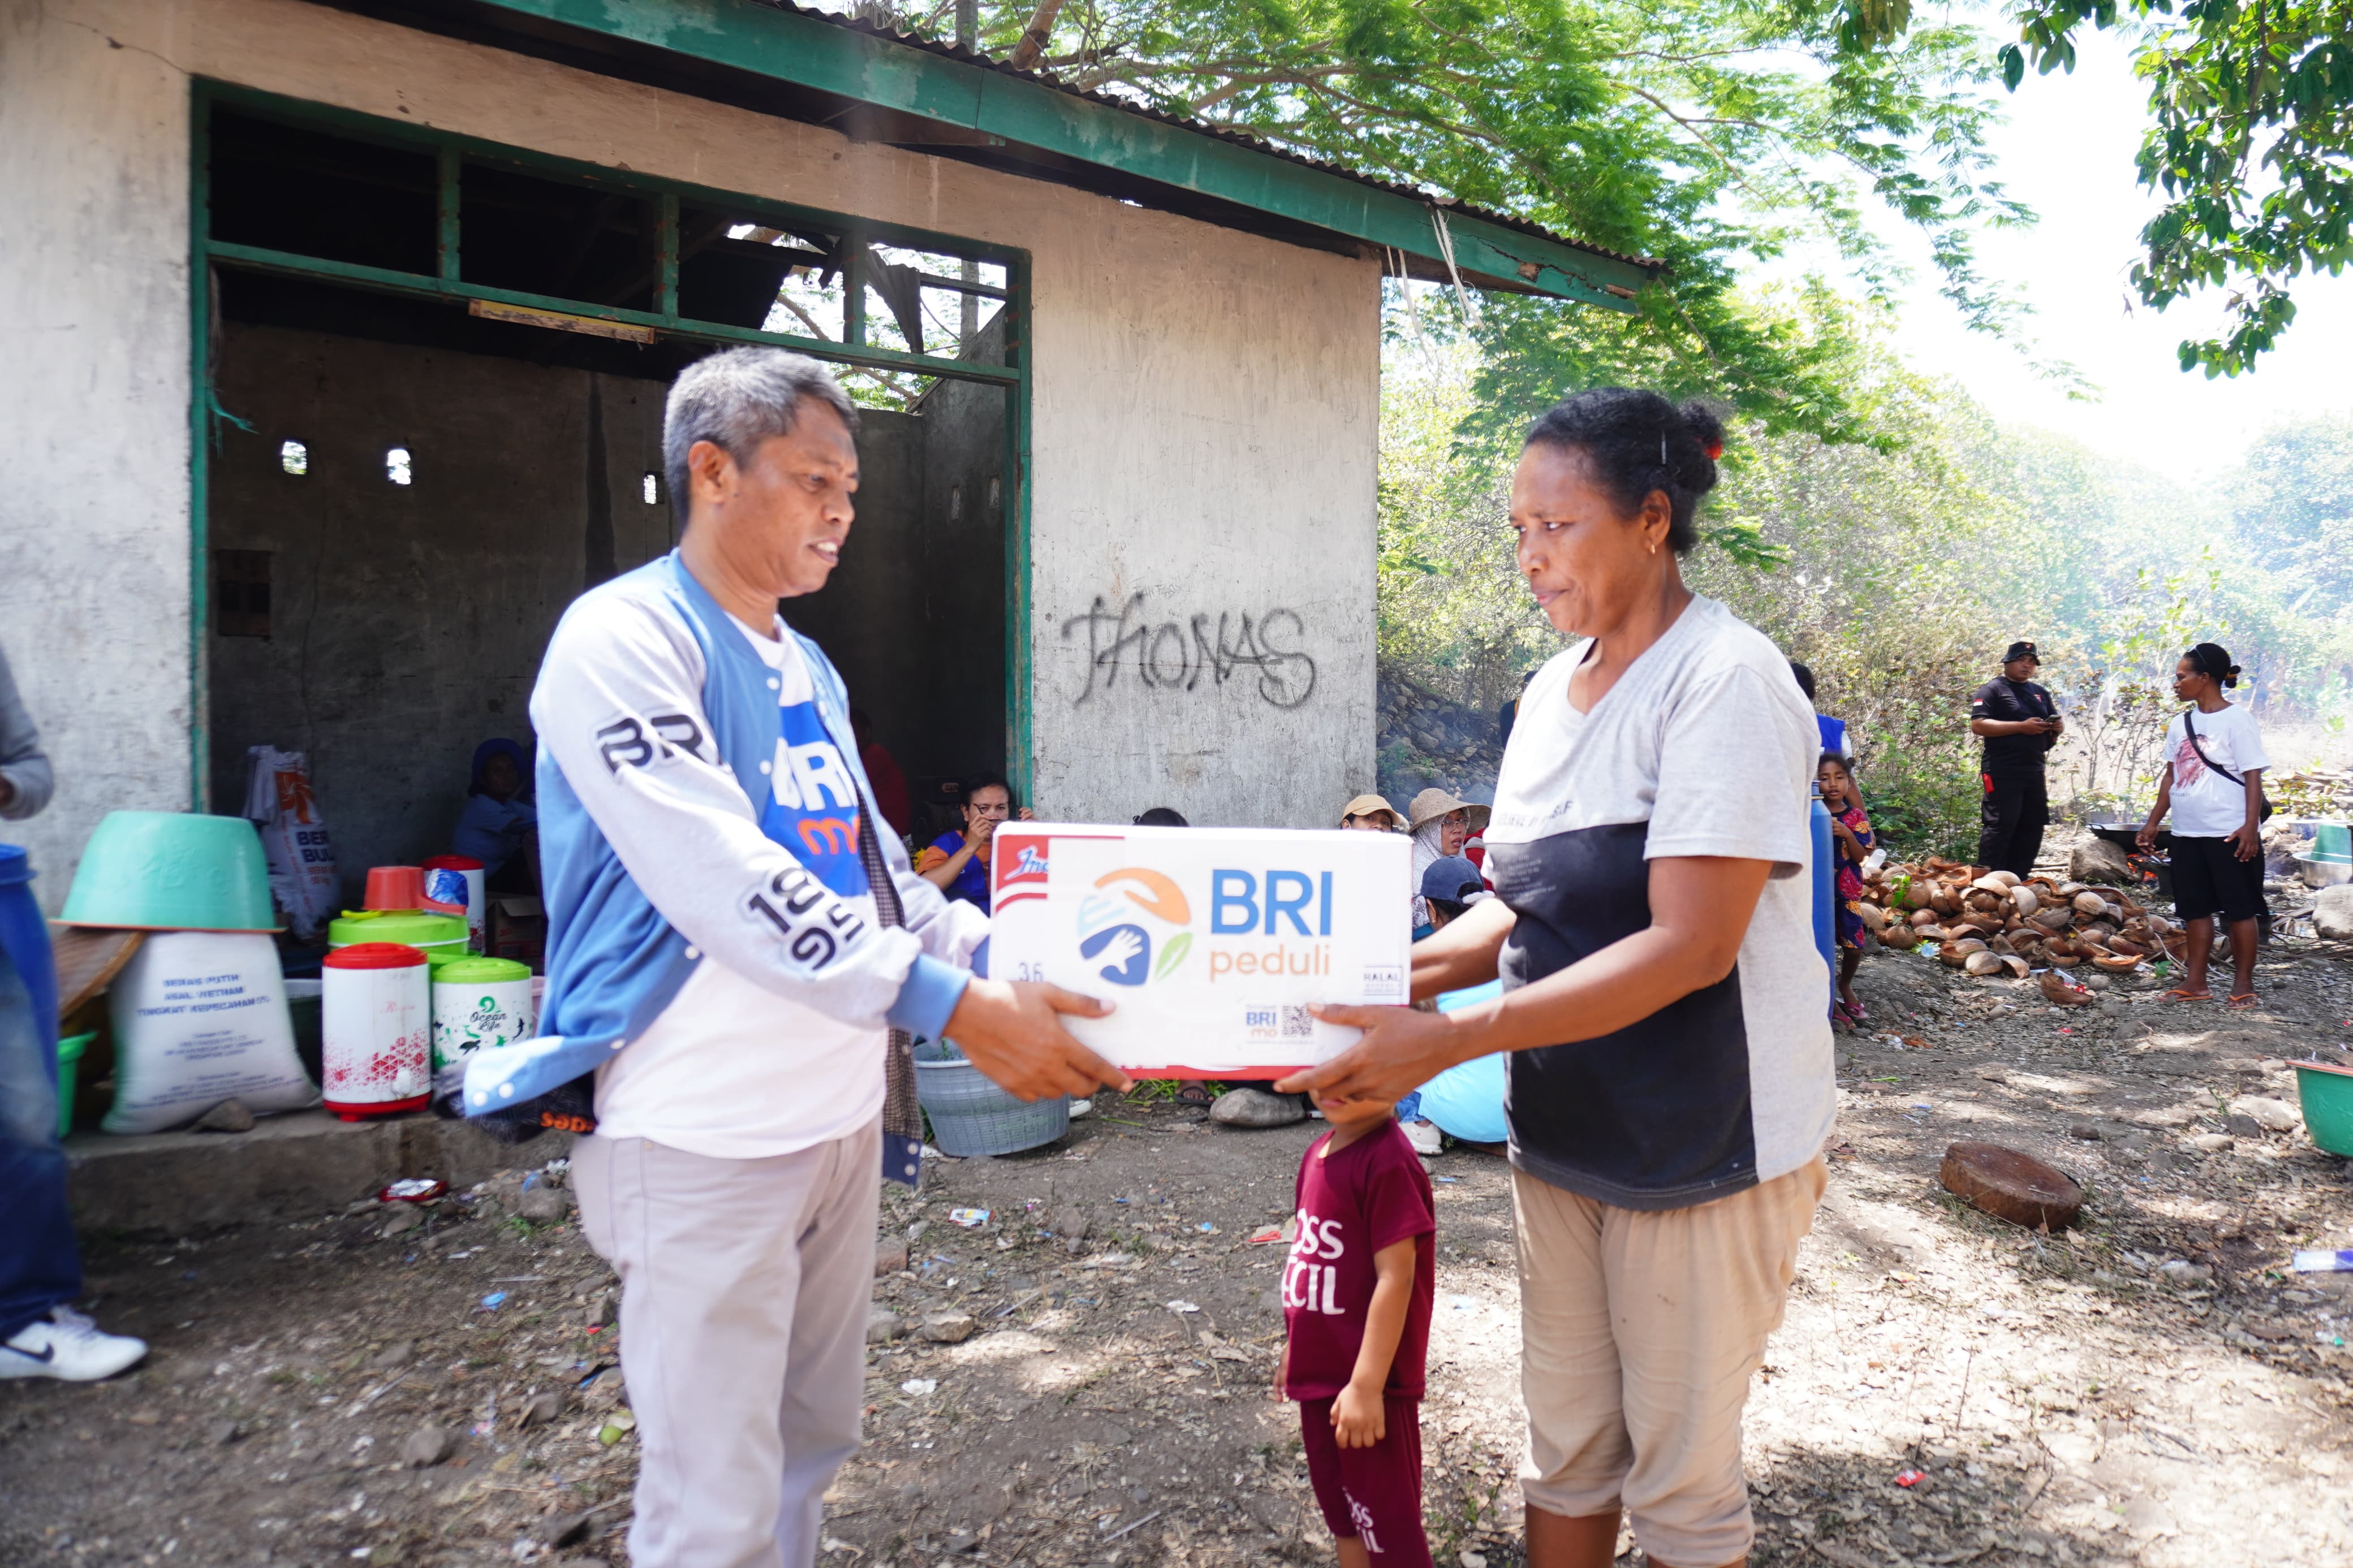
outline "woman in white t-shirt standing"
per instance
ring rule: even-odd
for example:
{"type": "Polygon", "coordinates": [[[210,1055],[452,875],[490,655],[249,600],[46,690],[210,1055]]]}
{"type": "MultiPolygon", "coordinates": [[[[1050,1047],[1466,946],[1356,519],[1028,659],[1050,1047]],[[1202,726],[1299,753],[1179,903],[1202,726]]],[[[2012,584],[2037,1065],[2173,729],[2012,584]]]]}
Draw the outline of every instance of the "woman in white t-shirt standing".
{"type": "Polygon", "coordinates": [[[1836,1108],[1826,966],[1812,940],[1809,787],[1820,746],[1815,717],[1779,652],[1760,634],[1683,584],[1678,558],[1695,544],[1698,501],[1716,482],[1722,427],[1706,409],[1616,387],[1579,393],[1549,411],[1530,429],[1511,494],[1517,563],[1551,625],[1576,641],[1538,673],[1520,703],[1484,839],[1495,896],[1413,948],[1412,995],[1424,998],[1502,978],[1503,994],[1444,1015],[1363,1006],[1318,1009],[1366,1033],[1332,1062],[1277,1085],[1329,1098],[1395,1100],[1458,1062],[1506,1051],[1529,1455],[1522,1471],[1529,1568],[1602,1568],[1613,1560],[1622,1510],[1652,1563],[1706,1568],[1744,1561],[1754,1536],[1741,1459],[1741,1409],[1826,1180],[1820,1152],[1836,1108]]]}
{"type": "Polygon", "coordinates": [[[2221,646],[2206,641],[2187,651],[2177,663],[2173,685],[2175,696],[2194,705],[2169,723],[2165,735],[2166,769],[2160,778],[2157,801],[2137,838],[2144,850],[2153,847],[2159,823],[2171,812],[2171,859],[2177,912],[2186,926],[2187,959],[2182,984],[2164,994],[2176,1002],[2211,1001],[2206,973],[2218,915],[2227,924],[2235,974],[2228,1005],[2236,1009],[2254,1006],[2253,973],[2262,913],[2261,775],[2270,763],[2255,721],[2246,707],[2227,702],[2222,689],[2237,685],[2239,669],[2221,646]]]}

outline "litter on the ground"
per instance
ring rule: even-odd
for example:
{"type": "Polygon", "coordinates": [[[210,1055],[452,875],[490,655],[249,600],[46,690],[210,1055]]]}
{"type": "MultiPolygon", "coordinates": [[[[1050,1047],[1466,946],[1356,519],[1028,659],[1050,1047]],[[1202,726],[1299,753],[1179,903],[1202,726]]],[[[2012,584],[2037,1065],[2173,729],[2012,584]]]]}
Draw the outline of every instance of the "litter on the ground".
{"type": "Polygon", "coordinates": [[[508,1292],[501,1290],[487,1294],[480,1300],[480,1306],[483,1310],[496,1310],[508,1300],[508,1292]]]}
{"type": "Polygon", "coordinates": [[[1200,1310],[1198,1304],[1179,1299],[1168,1301],[1166,1305],[1168,1310],[1181,1314],[1196,1313],[1200,1310]]]}
{"type": "Polygon", "coordinates": [[[911,1379],[902,1382],[899,1386],[902,1393],[914,1396],[925,1396],[936,1392],[937,1383],[936,1379],[911,1379]]]}
{"type": "Polygon", "coordinates": [[[1260,1227],[1248,1237],[1247,1245],[1266,1245],[1281,1243],[1283,1239],[1281,1226],[1270,1225],[1260,1227]]]}
{"type": "Polygon", "coordinates": [[[424,1178],[406,1178],[395,1181],[381,1188],[377,1195],[384,1202],[427,1203],[438,1198],[448,1192],[448,1184],[441,1180],[424,1178]]]}
{"type": "Polygon", "coordinates": [[[1916,1486],[1926,1477],[1925,1472],[1915,1468],[1907,1468],[1898,1473],[1894,1479],[1896,1486],[1909,1489],[1916,1486]]]}
{"type": "Polygon", "coordinates": [[[2297,1249],[2293,1256],[2294,1271],[2301,1273],[2326,1272],[2353,1272],[2353,1249],[2297,1249]]]}
{"type": "Polygon", "coordinates": [[[969,1207],[959,1207],[951,1210],[947,1217],[951,1223],[964,1228],[977,1228],[986,1225],[991,1217],[991,1211],[986,1208],[969,1207]]]}

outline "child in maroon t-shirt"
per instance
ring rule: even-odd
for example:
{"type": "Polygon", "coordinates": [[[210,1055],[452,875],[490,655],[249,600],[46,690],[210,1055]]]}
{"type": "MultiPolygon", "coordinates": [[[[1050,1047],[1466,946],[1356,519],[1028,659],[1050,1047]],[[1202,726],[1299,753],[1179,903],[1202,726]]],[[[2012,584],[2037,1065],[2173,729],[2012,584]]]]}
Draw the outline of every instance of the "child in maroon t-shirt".
{"type": "Polygon", "coordinates": [[[1429,1568],[1431,1559],[1421,1521],[1421,1462],[1419,1415],[1434,1290],[1434,1206],[1430,1182],[1388,1102],[1318,1100],[1332,1130],[1306,1151],[1296,1183],[1297,1234],[1286,1264],[1283,1294],[1288,1341],[1277,1383],[1282,1394],[1299,1403],[1311,1482],[1345,1568],[1429,1568]]]}

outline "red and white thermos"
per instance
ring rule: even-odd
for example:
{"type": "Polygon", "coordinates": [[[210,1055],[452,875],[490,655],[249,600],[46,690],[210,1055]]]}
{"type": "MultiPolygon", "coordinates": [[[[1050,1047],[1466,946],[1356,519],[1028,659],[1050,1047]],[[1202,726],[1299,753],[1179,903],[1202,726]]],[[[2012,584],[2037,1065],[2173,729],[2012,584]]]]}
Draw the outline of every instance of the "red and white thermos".
{"type": "Polygon", "coordinates": [[[363,942],[333,950],[324,958],[322,974],[322,1084],[324,1107],[345,1121],[423,1109],[427,1103],[430,1081],[430,985],[427,958],[419,949],[393,942],[363,942]]]}

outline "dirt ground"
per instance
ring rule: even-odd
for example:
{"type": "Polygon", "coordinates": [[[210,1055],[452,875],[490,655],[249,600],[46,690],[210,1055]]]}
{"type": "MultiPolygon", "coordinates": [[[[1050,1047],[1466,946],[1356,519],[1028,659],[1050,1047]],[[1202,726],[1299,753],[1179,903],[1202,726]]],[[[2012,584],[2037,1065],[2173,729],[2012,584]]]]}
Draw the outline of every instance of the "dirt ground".
{"type": "MultiPolygon", "coordinates": [[[[1869,1028],[1840,1038],[1841,1110],[1829,1194],[1748,1409],[1758,1563],[2339,1564],[2353,1560],[2353,1412],[2347,1384],[2353,1275],[2290,1275],[2294,1247],[2353,1246],[2348,1168],[2245,1096],[2295,1103],[2285,1058],[2353,1046],[2353,951],[2291,936],[2265,952],[2258,1013],[2161,1003],[2155,984],[2115,986],[2095,1009],[2059,1013],[2022,984],[1965,979],[1928,959],[1875,956],[1862,971],[1869,1028]],[[2092,1194],[2084,1227],[2045,1238],[1974,1214],[1936,1186],[1941,1153],[1955,1138],[1993,1139],[2052,1160],[2092,1194]]],[[[569,1220],[533,1225],[512,1183],[423,1211],[364,1203],[295,1226],[248,1226],[177,1244],[92,1238],[90,1303],[106,1325],[151,1338],[151,1361],[106,1385],[0,1384],[0,1564],[621,1563],[636,1444],[614,1360],[607,1274],[569,1220]],[[447,1434],[447,1458],[413,1463],[423,1427],[447,1434]]],[[[1237,1133],[1167,1103],[1103,1100],[1061,1143],[1011,1159],[930,1161],[920,1195],[889,1189],[881,1240],[909,1256],[876,1289],[903,1334],[870,1348],[868,1444],[830,1494],[828,1560],[846,1568],[1329,1562],[1304,1481],[1293,1412],[1265,1396],[1280,1341],[1280,1247],[1249,1239],[1288,1215],[1293,1170],[1317,1125],[1237,1133]],[[948,1217],[974,1206],[992,1213],[976,1230],[948,1217]]],[[[1457,1149],[1435,1159],[1440,1251],[1425,1435],[1427,1520],[1440,1563],[1516,1564],[1516,1290],[1504,1162],[1457,1149]]]]}

